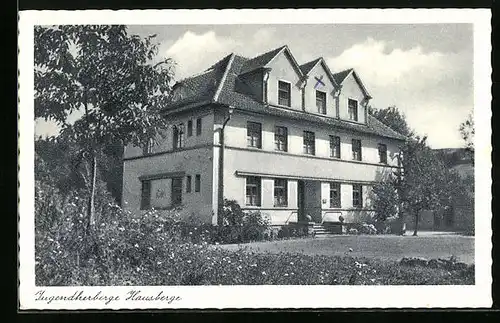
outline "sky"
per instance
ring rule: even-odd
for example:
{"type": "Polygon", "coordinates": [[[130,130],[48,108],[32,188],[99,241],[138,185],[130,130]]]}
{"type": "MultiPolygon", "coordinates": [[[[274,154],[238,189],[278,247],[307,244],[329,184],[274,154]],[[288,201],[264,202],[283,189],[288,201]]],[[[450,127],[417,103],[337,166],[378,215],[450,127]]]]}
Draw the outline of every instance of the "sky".
{"type": "MultiPolygon", "coordinates": [[[[233,52],[249,58],[287,44],[299,65],[323,56],[333,73],[349,68],[354,68],[373,98],[370,102],[374,108],[384,108],[394,105],[405,114],[409,125],[420,135],[427,135],[429,145],[433,148],[448,148],[465,146],[458,130],[460,124],[473,109],[473,30],[471,24],[439,24],[399,25],[391,24],[377,25],[359,24],[267,25],[181,25],[145,26],[133,25],[128,27],[128,32],[142,36],[156,34],[156,40],[159,44],[159,55],[171,58],[176,62],[176,80],[201,72],[223,57],[233,52]]],[[[51,123],[36,121],[36,134],[45,134],[57,131],[51,123]]]]}

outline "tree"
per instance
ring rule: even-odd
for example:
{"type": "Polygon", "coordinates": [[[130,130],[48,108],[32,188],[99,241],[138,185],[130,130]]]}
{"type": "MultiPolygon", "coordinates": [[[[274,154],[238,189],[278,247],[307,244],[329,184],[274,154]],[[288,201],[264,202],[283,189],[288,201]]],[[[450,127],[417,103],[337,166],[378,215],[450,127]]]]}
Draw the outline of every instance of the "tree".
{"type": "Polygon", "coordinates": [[[450,192],[446,177],[448,170],[444,164],[426,144],[426,137],[421,138],[417,136],[406,141],[402,151],[402,164],[404,171],[403,175],[398,177],[395,182],[402,204],[403,209],[414,216],[415,224],[413,235],[417,236],[420,216],[423,210],[435,210],[451,199],[450,192]]]}
{"type": "Polygon", "coordinates": [[[472,152],[472,156],[473,156],[474,150],[474,141],[475,129],[473,115],[474,114],[470,113],[465,121],[460,124],[459,130],[463,139],[465,142],[466,149],[472,152]]]}
{"type": "Polygon", "coordinates": [[[104,148],[119,140],[122,145],[131,144],[142,145],[150,138],[155,139],[167,125],[167,121],[161,116],[160,109],[167,104],[170,97],[173,74],[173,65],[171,59],[162,59],[154,63],[158,53],[158,44],[153,42],[155,35],[144,38],[134,35],[128,35],[125,26],[119,25],[63,25],[49,27],[35,26],[35,117],[54,121],[61,129],[59,137],[76,144],[81,148],[77,155],[89,173],[85,178],[85,184],[89,192],[87,211],[87,224],[90,231],[95,224],[94,203],[98,163],[97,158],[104,148]],[[68,116],[83,115],[73,123],[68,116]]]}
{"type": "Polygon", "coordinates": [[[414,133],[410,128],[407,123],[405,115],[398,110],[395,106],[391,106],[384,109],[378,109],[370,107],[369,109],[371,114],[380,121],[392,129],[401,134],[405,136],[412,136],[414,133]]]}

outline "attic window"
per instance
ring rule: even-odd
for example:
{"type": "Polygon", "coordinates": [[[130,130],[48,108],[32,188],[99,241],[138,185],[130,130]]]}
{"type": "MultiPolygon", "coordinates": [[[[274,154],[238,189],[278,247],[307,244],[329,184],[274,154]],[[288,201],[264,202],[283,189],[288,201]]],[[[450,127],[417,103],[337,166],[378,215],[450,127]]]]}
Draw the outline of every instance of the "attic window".
{"type": "Polygon", "coordinates": [[[278,81],[278,104],[282,106],[285,106],[290,107],[291,105],[291,87],[290,83],[282,81],[278,81]]]}
{"type": "Polygon", "coordinates": [[[358,101],[353,99],[348,99],[348,107],[349,119],[353,121],[358,121],[358,101]]]}
{"type": "Polygon", "coordinates": [[[318,113],[322,114],[326,114],[326,93],[318,90],[316,90],[316,104],[318,112],[318,113]]]}

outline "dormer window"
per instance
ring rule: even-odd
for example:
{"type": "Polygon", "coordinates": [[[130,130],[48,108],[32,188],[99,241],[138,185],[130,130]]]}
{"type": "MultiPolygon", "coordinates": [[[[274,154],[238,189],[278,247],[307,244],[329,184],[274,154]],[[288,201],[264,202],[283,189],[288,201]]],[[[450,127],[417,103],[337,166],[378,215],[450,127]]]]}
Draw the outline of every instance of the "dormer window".
{"type": "Polygon", "coordinates": [[[358,101],[353,99],[348,99],[348,107],[349,119],[353,121],[358,121],[358,101]]]}
{"type": "Polygon", "coordinates": [[[316,90],[316,104],[318,113],[322,114],[326,114],[326,93],[318,90],[316,90]]]}
{"type": "Polygon", "coordinates": [[[291,105],[291,84],[287,82],[282,81],[278,81],[278,104],[282,106],[285,106],[290,107],[291,105]]]}

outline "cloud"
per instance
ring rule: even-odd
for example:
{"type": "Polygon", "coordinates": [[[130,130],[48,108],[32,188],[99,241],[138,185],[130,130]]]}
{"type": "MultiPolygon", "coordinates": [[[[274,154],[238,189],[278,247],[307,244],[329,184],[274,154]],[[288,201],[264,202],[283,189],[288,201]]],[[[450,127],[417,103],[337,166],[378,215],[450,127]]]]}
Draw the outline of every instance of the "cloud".
{"type": "Polygon", "coordinates": [[[165,52],[166,56],[174,59],[177,63],[176,74],[176,78],[179,79],[201,72],[230,52],[235,46],[239,45],[238,42],[232,39],[219,36],[213,31],[208,31],[202,34],[197,34],[188,30],[170,46],[165,52]]]}
{"type": "Polygon", "coordinates": [[[466,117],[473,107],[472,68],[471,64],[472,60],[466,52],[426,52],[418,46],[405,50],[397,48],[389,49],[389,43],[368,38],[365,42],[356,44],[345,50],[339,56],[327,58],[327,62],[334,71],[354,67],[359,74],[365,85],[373,96],[372,105],[378,108],[384,108],[391,105],[395,105],[406,114],[409,125],[422,135],[427,134],[429,138],[429,144],[435,148],[462,146],[463,143],[458,131],[458,126],[466,117]]]}

